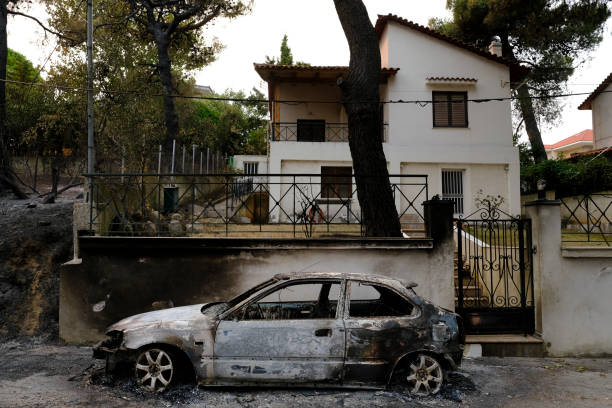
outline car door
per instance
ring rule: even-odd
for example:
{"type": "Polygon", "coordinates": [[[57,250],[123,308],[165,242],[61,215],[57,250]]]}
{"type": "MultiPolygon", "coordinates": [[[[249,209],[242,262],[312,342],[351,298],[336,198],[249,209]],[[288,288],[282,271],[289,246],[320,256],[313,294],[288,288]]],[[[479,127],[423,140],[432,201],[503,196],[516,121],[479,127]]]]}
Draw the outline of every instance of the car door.
{"type": "Polygon", "coordinates": [[[402,295],[393,289],[386,286],[369,282],[352,280],[347,283],[345,307],[345,326],[347,338],[344,372],[344,383],[355,385],[380,385],[385,383],[396,359],[411,349],[418,335],[412,323],[419,314],[418,308],[402,295]]]}
{"type": "Polygon", "coordinates": [[[338,383],[341,379],[345,349],[345,332],[342,317],[344,285],[341,280],[309,280],[305,281],[291,281],[277,285],[226,316],[220,322],[215,335],[214,352],[214,370],[217,383],[315,383],[319,382],[338,383]]]}

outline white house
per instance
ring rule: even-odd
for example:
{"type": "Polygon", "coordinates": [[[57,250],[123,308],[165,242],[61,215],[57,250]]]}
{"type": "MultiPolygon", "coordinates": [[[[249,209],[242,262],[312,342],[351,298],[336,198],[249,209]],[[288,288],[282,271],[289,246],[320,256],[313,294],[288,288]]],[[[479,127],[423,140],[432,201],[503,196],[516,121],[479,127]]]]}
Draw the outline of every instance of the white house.
{"type": "Polygon", "coordinates": [[[588,152],[593,150],[593,132],[590,128],[563,139],[553,144],[544,145],[548,160],[549,159],[569,158],[573,155],[581,153],[588,152]]]}
{"type": "Polygon", "coordinates": [[[592,110],[593,135],[593,150],[605,149],[612,146],[612,72],[587,98],[579,107],[580,110],[592,110]]]}
{"type": "MultiPolygon", "coordinates": [[[[381,114],[385,152],[390,175],[427,175],[428,197],[438,194],[455,200],[455,213],[468,215],[475,209],[478,193],[504,197],[504,208],[514,214],[520,214],[519,169],[518,152],[512,141],[511,104],[510,99],[512,87],[519,84],[528,70],[500,57],[501,45],[494,42],[489,53],[393,15],[379,16],[375,27],[379,37],[382,65],[380,80],[381,101],[426,101],[419,103],[402,103],[384,104],[381,114]],[[479,104],[470,100],[482,100],[479,104]]],[[[320,178],[308,178],[316,191],[310,192],[323,204],[329,206],[336,199],[348,198],[357,207],[356,193],[342,184],[350,180],[352,161],[347,141],[348,129],[346,113],[338,102],[341,96],[335,80],[348,72],[348,67],[326,66],[287,66],[255,64],[255,69],[268,84],[270,104],[270,141],[268,157],[268,172],[282,174],[315,174],[320,178]]],[[[395,177],[391,182],[401,184],[394,192],[400,215],[409,215],[411,205],[420,205],[426,194],[417,194],[422,185],[410,186],[412,179],[395,177]]],[[[283,197],[283,183],[270,186],[271,196],[283,197]]]]}

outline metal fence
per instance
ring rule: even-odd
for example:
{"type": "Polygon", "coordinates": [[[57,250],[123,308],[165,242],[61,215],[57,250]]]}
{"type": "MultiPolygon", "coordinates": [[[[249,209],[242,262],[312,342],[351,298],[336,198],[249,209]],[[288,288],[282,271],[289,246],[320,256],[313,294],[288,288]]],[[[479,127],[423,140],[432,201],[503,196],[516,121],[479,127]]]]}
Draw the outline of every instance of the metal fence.
{"type": "MultiPolygon", "coordinates": [[[[84,175],[89,181],[90,207],[89,230],[97,235],[153,236],[298,237],[362,236],[366,233],[362,223],[363,216],[359,205],[354,177],[313,174],[263,174],[252,176],[233,174],[100,174],[84,175]]],[[[428,199],[427,175],[391,175],[389,179],[401,222],[408,235],[424,235],[422,203],[428,199]]]]}
{"type": "Polygon", "coordinates": [[[600,193],[587,195],[561,198],[562,236],[562,243],[570,245],[605,246],[612,246],[612,193],[600,193]]]}

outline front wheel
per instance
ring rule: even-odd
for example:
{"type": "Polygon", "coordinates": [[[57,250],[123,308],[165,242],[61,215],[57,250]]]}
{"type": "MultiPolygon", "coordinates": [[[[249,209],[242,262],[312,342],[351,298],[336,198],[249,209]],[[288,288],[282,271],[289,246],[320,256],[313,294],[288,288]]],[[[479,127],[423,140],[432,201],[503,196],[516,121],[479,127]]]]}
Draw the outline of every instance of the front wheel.
{"type": "Polygon", "coordinates": [[[149,348],[140,353],[136,361],[135,368],[136,378],[141,387],[148,391],[157,393],[162,392],[168,388],[171,384],[175,374],[176,364],[176,359],[173,358],[170,353],[159,348],[149,348]]]}
{"type": "Polygon", "coordinates": [[[430,355],[422,354],[418,354],[411,362],[408,368],[408,372],[404,379],[405,383],[408,387],[410,394],[422,396],[429,396],[438,393],[444,380],[444,371],[439,361],[430,355]]]}

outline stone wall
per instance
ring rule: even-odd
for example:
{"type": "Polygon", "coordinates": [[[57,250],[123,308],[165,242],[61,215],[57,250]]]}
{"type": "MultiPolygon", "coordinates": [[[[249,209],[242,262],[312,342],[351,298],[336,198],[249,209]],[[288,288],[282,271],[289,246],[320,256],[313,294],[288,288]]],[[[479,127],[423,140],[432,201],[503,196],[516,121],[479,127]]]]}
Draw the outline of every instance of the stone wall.
{"type": "MultiPolygon", "coordinates": [[[[164,306],[171,302],[175,306],[226,300],[278,273],[302,271],[331,271],[381,274],[419,283],[416,292],[445,308],[454,309],[453,266],[454,244],[450,235],[435,242],[431,239],[318,239],[314,240],[270,239],[244,239],[80,237],[80,259],[64,265],[61,273],[60,290],[60,338],[68,343],[91,344],[102,338],[106,327],[114,322],[127,316],[152,310],[154,304],[164,306]]],[[[434,230],[432,237],[440,236],[434,230]]]]}

